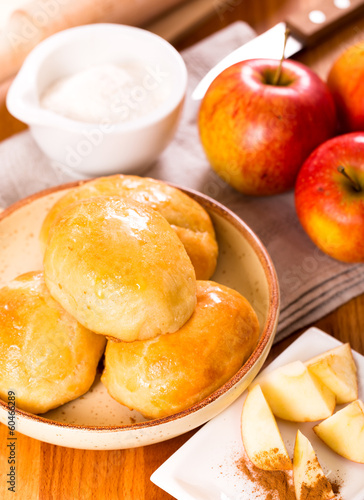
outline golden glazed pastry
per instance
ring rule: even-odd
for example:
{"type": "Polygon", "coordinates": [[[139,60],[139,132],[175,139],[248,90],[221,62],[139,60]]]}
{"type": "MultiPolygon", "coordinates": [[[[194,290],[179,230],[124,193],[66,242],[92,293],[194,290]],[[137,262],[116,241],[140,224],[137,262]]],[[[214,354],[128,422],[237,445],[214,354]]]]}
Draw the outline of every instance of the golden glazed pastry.
{"type": "Polygon", "coordinates": [[[84,326],[97,333],[125,341],[150,338],[157,335],[178,330],[193,312],[196,302],[196,280],[193,266],[181,242],[164,217],[151,208],[133,201],[115,197],[97,197],[77,201],[63,210],[56,224],[52,226],[44,258],[44,273],[46,283],[53,297],[84,326]]]}
{"type": "Polygon", "coordinates": [[[73,189],[61,198],[51,209],[44,221],[40,235],[41,245],[45,248],[50,227],[61,211],[70,204],[78,200],[98,196],[120,196],[146,204],[156,210],[164,216],[179,236],[194,266],[197,279],[209,279],[213,274],[216,266],[218,247],[213,226],[210,217],[201,205],[183,192],[160,181],[136,176],[120,175],[99,178],[85,183],[73,189]]]}
{"type": "Polygon", "coordinates": [[[90,331],[83,327],[60,306],[50,295],[40,271],[21,275],[0,289],[0,397],[6,402],[9,390],[14,391],[16,407],[32,413],[42,413],[75,399],[88,391],[94,380],[98,363],[105,346],[105,338],[90,331]]]}
{"type": "Polygon", "coordinates": [[[111,396],[120,403],[143,414],[146,418],[160,418],[182,411],[212,393],[233,376],[247,359],[256,346],[259,335],[259,326],[257,316],[248,301],[236,291],[211,281],[197,281],[197,305],[194,313],[187,323],[177,332],[149,340],[127,343],[108,342],[105,353],[105,368],[101,379],[111,396]]]}

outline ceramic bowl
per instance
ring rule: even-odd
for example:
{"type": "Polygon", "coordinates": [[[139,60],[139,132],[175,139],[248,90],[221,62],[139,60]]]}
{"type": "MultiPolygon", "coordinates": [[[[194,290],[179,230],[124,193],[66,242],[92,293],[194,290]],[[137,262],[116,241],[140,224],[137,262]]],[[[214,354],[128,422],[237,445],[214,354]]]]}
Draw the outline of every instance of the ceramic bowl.
{"type": "MultiPolygon", "coordinates": [[[[198,201],[210,214],[216,231],[219,247],[219,255],[217,269],[212,279],[237,290],[249,300],[258,315],[261,330],[259,342],[248,360],[231,379],[205,399],[183,411],[168,417],[147,421],[137,412],[129,410],[112,399],[107,393],[98,376],[89,392],[78,399],[40,416],[30,414],[16,409],[16,427],[19,432],[43,441],[68,447],[86,449],[117,449],[135,447],[159,442],[184,433],[201,425],[214,417],[238,398],[258,373],[268,354],[275,335],[279,313],[279,287],[273,264],[265,248],[250,228],[237,216],[222,205],[203,195],[189,190],[183,190],[198,201]]],[[[76,184],[72,184],[41,192],[17,203],[0,214],[0,286],[24,272],[42,269],[42,259],[38,236],[43,219],[51,205],[76,184]]],[[[8,412],[6,402],[0,400],[0,421],[7,426],[8,412]]]]}
{"type": "Polygon", "coordinates": [[[11,114],[28,125],[35,140],[46,155],[64,169],[90,176],[118,173],[139,174],[151,165],[172,139],[178,125],[185,97],[187,82],[187,71],[182,57],[169,43],[160,37],[143,29],[121,25],[99,23],[67,29],[49,37],[35,47],[26,59],[7,94],[7,107],[11,114]],[[110,98],[110,109],[119,110],[121,118],[144,103],[153,92],[165,92],[164,98],[147,113],[132,120],[113,121],[109,118],[104,118],[94,123],[79,121],[48,110],[41,106],[41,97],[47,88],[58,80],[95,66],[108,63],[127,68],[138,63],[141,72],[139,84],[129,88],[122,100],[116,90],[114,98],[110,98]]]}

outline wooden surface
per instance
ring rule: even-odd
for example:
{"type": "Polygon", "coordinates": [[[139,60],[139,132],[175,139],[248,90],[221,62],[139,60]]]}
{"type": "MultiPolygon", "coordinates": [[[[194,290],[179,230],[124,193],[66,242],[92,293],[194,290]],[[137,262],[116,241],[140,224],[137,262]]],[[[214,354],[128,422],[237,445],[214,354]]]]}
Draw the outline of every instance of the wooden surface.
{"type": "MultiPolygon", "coordinates": [[[[123,500],[165,500],[173,498],[150,482],[149,477],[162,463],[193,435],[195,431],[165,442],[151,446],[127,450],[113,451],[87,451],[68,449],[43,443],[17,434],[17,452],[16,459],[17,491],[15,495],[6,491],[6,475],[8,471],[6,441],[8,429],[0,423],[0,499],[43,500],[85,500],[92,499],[123,500]]],[[[178,49],[183,49],[219,29],[238,19],[246,20],[259,34],[281,20],[299,4],[307,4],[308,0],[257,0],[253,1],[233,0],[214,0],[216,8],[200,25],[198,30],[191,31],[174,43],[178,49]]],[[[343,342],[350,341],[352,348],[364,355],[364,295],[352,300],[314,324],[343,342]]],[[[348,45],[359,39],[364,28],[364,19],[358,19],[355,23],[340,31],[319,46],[299,55],[298,59],[310,66],[324,78],[334,58],[348,45]]],[[[272,348],[268,361],[272,360],[302,333],[298,332],[272,348]]]]}

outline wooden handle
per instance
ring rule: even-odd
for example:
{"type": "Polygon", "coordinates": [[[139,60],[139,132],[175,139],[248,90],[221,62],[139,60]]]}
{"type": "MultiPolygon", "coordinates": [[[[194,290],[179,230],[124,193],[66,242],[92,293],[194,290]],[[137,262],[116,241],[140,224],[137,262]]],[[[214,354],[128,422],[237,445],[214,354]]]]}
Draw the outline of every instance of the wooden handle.
{"type": "Polygon", "coordinates": [[[311,46],[315,44],[322,38],[335,31],[335,29],[354,19],[364,13],[364,0],[320,0],[316,8],[310,7],[294,13],[286,19],[286,23],[292,34],[298,37],[303,42],[305,46],[311,46]]]}

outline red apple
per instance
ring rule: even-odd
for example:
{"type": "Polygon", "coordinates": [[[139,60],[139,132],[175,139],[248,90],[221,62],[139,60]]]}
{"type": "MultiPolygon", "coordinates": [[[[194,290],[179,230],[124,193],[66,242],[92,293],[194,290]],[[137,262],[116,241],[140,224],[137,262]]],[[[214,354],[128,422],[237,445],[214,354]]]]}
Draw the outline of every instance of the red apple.
{"type": "Polygon", "coordinates": [[[335,137],[325,142],[314,151],[304,163],[298,175],[295,190],[295,202],[298,217],[304,229],[316,245],[325,253],[341,261],[348,262],[364,262],[364,132],[355,132],[335,137]]]}
{"type": "Polygon", "coordinates": [[[338,115],[342,131],[345,132],[364,130],[364,40],[359,43],[349,47],[337,58],[330,70],[327,81],[334,98],[337,107],[338,115]]]}
{"type": "Polygon", "coordinates": [[[243,193],[253,195],[269,195],[282,192],[293,188],[297,173],[303,162],[315,147],[332,136],[336,128],[336,115],[334,101],[326,84],[309,68],[297,62],[289,60],[283,61],[281,74],[278,83],[273,83],[280,61],[267,59],[256,59],[240,62],[226,69],[211,84],[201,103],[198,122],[201,141],[208,159],[213,169],[228,183],[243,193]]]}

